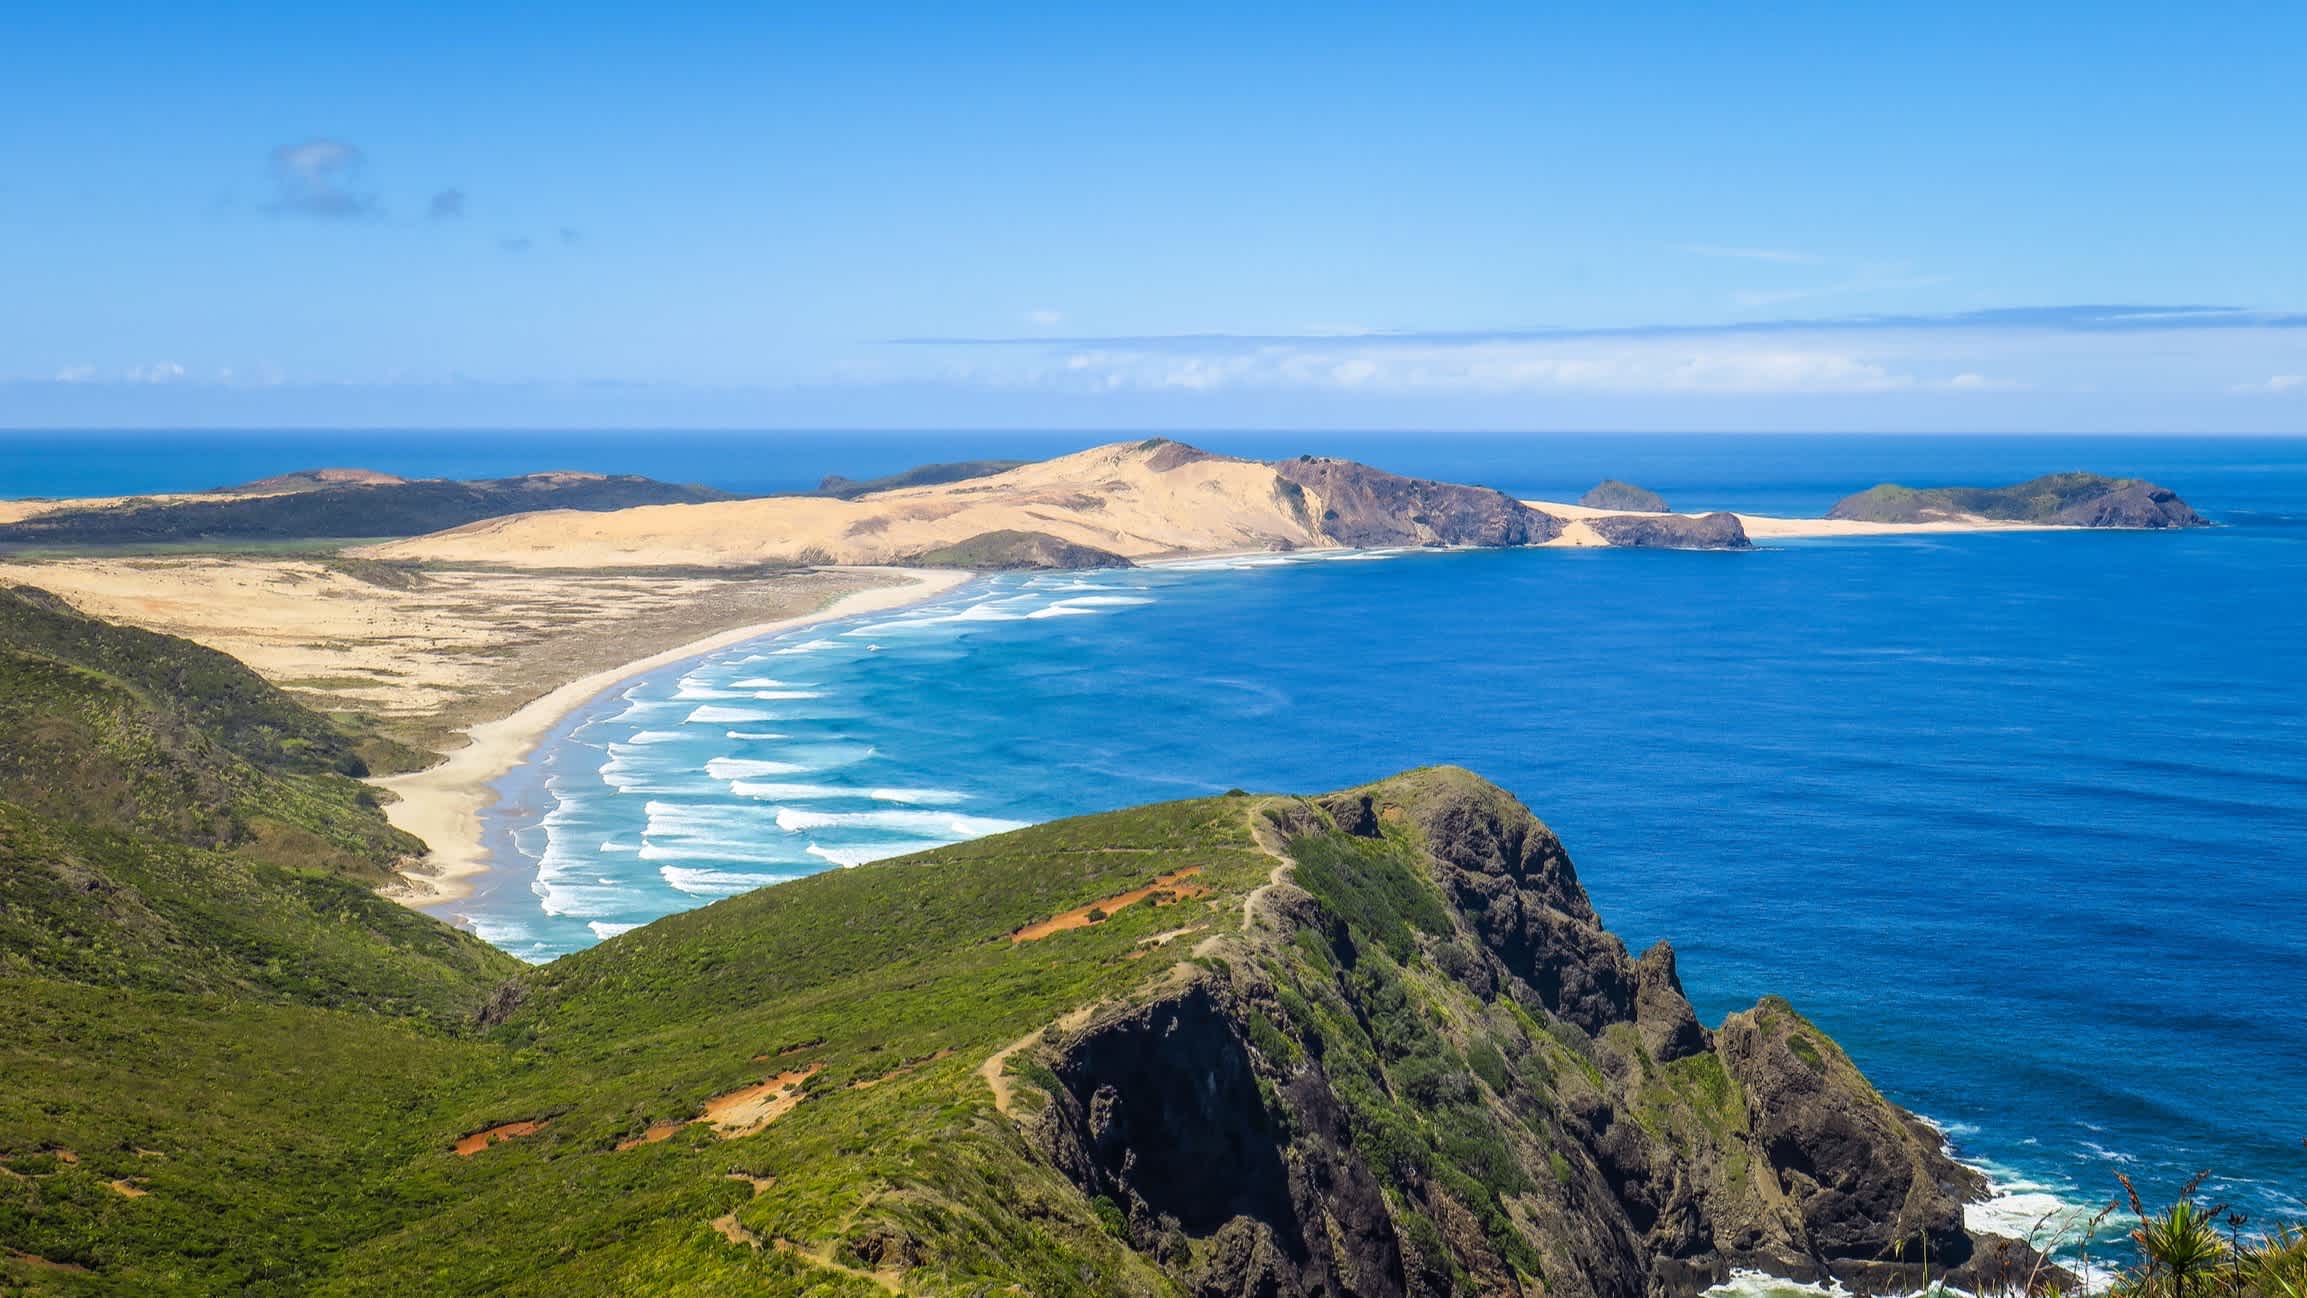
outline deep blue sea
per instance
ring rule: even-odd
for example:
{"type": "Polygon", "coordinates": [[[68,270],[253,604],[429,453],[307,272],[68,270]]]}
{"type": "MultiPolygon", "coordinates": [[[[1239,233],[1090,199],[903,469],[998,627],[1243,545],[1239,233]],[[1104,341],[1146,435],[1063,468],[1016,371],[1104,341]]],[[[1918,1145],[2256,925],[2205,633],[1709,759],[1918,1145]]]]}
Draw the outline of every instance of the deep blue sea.
{"type": "MultiPolygon", "coordinates": [[[[1608,474],[1660,489],[1676,506],[1809,514],[1874,481],[1998,483],[2071,467],[2155,477],[2225,525],[2192,533],[2023,534],[1787,543],[1744,554],[1549,551],[1289,557],[979,581],[934,604],[745,644],[625,683],[574,716],[504,788],[491,830],[507,868],[452,913],[515,953],[541,960],[676,909],[792,876],[1046,818],[1232,788],[1319,792],[1433,761],[1467,765],[1515,791],[1562,836],[1606,921],[1634,947],[1671,937],[1690,993],[1709,1021],[1777,991],[1823,1024],[1892,1097],[1935,1119],[2009,1191],[2001,1212],[2106,1201],[2124,1170],[2155,1191],[2211,1168],[2212,1194],[2264,1218],[2307,1208],[2307,690],[2307,439],[1196,435],[1210,448],[1273,456],[1320,449],[1412,472],[1562,499],[1608,474]]],[[[617,469],[761,490],[963,456],[1048,454],[1099,439],[1005,434],[510,437],[202,435],[196,444],[137,438],[40,455],[0,438],[0,495],[201,486],[326,462],[462,476],[550,467],[617,469]]]]}

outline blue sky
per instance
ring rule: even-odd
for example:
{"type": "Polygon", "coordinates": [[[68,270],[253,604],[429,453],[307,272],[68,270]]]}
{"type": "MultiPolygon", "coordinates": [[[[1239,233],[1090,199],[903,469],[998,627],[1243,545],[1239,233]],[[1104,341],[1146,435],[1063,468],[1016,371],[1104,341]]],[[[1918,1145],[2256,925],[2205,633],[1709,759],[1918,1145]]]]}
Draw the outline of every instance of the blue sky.
{"type": "Polygon", "coordinates": [[[2307,431],[2307,8],[2297,5],[1827,5],[1602,7],[1517,5],[1042,7],[122,6],[92,3],[11,15],[0,63],[0,426],[594,425],[2307,431]]]}

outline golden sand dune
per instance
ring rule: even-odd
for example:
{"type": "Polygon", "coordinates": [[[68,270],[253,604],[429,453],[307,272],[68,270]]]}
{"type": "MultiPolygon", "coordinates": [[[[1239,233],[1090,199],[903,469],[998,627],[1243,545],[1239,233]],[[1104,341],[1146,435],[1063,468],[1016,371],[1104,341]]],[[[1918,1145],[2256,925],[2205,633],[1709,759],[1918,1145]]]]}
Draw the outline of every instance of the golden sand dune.
{"type": "Polygon", "coordinates": [[[849,500],[781,497],[684,505],[647,506],[602,513],[550,511],[493,519],[430,535],[369,546],[358,553],[379,558],[491,562],[523,567],[736,566],[773,562],[890,563],[995,531],[1039,532],[1134,559],[1176,554],[1334,545],[1319,527],[1325,506],[1317,494],[1295,487],[1268,464],[1210,455],[1176,443],[1156,440],[1105,446],[963,482],[891,490],[849,500]]]}

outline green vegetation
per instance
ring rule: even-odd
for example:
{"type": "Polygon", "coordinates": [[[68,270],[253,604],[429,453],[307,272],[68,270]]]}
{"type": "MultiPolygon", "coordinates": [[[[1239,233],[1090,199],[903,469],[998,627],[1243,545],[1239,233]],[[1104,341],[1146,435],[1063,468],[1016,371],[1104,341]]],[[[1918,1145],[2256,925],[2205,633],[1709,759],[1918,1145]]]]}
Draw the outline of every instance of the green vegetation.
{"type": "Polygon", "coordinates": [[[863,480],[854,480],[838,475],[829,475],[822,479],[815,494],[849,500],[871,493],[908,487],[938,485],[989,476],[1032,463],[1028,460],[986,459],[922,465],[894,474],[863,480]]]}
{"type": "Polygon", "coordinates": [[[1099,548],[1066,541],[1049,534],[1035,531],[999,530],[976,535],[960,542],[917,554],[904,561],[911,566],[960,568],[980,570],[1124,568],[1136,566],[1127,558],[1099,548]]]}
{"type": "Polygon", "coordinates": [[[1957,487],[1919,489],[1886,483],[1842,499],[1827,513],[1829,518],[1884,523],[1912,523],[1947,517],[1972,516],[1998,521],[2085,526],[2195,526],[2205,522],[2171,491],[2141,480],[2072,472],[2047,475],[2009,486],[1993,488],[1957,487]]]}
{"type": "Polygon", "coordinates": [[[1606,479],[1586,492],[1577,503],[1584,507],[1625,512],[1663,513],[1670,512],[1667,503],[1660,495],[1645,488],[1616,479],[1606,479]]]}
{"type": "MultiPolygon", "coordinates": [[[[76,1295],[877,1295],[886,1293],[1180,1296],[1231,1266],[1224,1236],[1149,1211],[1135,1159],[1095,1172],[1092,1144],[1067,1144],[1099,1105],[1218,1101],[1200,1120],[1235,1123],[1357,1225],[1334,1236],[1359,1249],[1380,1238],[1420,1292],[1583,1292],[1647,1228],[1619,1205],[1656,1183],[1739,1229],[1785,1231],[1786,1209],[1735,1217],[1775,1169],[1753,1110],[1755,1077],[1834,1091],[1840,1143],[1893,1114],[1831,1042],[1781,1001],[1741,1017],[1738,1049],[1655,1050],[1631,1015],[1586,1030],[1497,915],[1545,913],[1599,986],[1635,967],[1598,928],[1542,824],[1471,774],[1430,769],[1320,802],[1233,794],[1085,817],[784,884],[676,915],[534,970],[370,891],[400,845],[343,770],[358,741],[205,650],[92,622],[35,593],[0,601],[6,703],[0,722],[0,957],[0,1292],[76,1295]],[[1188,868],[1192,886],[1117,900],[1188,868]],[[1159,1023],[1161,1045],[1131,1056],[1130,1032],[1159,1023]],[[1097,923],[1045,932],[1039,921],[1095,911],[1097,923]]],[[[2232,1247],[2210,1263],[2161,1244],[2140,1298],[2211,1298],[2208,1276],[2246,1273],[2232,1247]]],[[[2251,1253],[2247,1298],[2296,1298],[2298,1244],[2251,1253]]]]}
{"type": "Polygon", "coordinates": [[[608,510],[642,505],[732,499],[731,493],[703,487],[664,483],[632,475],[552,474],[479,481],[282,482],[297,489],[266,495],[244,495],[229,489],[199,497],[166,501],[132,500],[115,505],[58,509],[0,526],[0,545],[52,550],[80,547],[133,547],[139,550],[287,545],[310,550],[316,538],[384,538],[413,536],[515,513],[553,509],[608,510]]]}

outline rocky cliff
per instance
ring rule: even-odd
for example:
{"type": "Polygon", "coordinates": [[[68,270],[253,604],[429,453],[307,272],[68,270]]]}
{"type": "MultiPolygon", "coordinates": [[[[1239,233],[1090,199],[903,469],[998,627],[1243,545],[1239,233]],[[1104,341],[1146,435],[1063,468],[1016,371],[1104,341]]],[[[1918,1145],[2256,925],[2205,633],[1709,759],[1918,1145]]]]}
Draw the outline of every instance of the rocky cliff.
{"type": "Polygon", "coordinates": [[[1472,1292],[1646,1298],[1693,1294],[1744,1268],[1878,1292],[1912,1291],[1928,1272],[1968,1285],[2019,1280],[2034,1257],[2020,1245],[1966,1234],[1961,1204],[1984,1189],[1914,1117],[1881,1098],[1832,1040],[1775,997],[1709,1031],[1697,1021],[1664,942],[1635,959],[1603,928],[1554,834],[1508,795],[1459,770],[1429,770],[1319,800],[1269,803],[1258,832],[1285,865],[1249,902],[1243,935],[1203,944],[1189,973],[1161,994],[1044,1040],[1050,1100],[1028,1124],[1032,1137],[1083,1192],[1111,1205],[1122,1237],[1197,1295],[1437,1295],[1472,1292]]]}
{"type": "Polygon", "coordinates": [[[1634,548],[1715,549],[1746,549],[1752,544],[1739,517],[1726,511],[1693,516],[1666,514],[1625,514],[1591,517],[1585,524],[1615,547],[1634,548]]]}
{"type": "Polygon", "coordinates": [[[1409,545],[1522,546],[1550,541],[1561,534],[1561,522],[1493,489],[1405,477],[1351,461],[1303,455],[1274,465],[1286,496],[1297,487],[1294,499],[1318,501],[1319,515],[1308,520],[1317,535],[1333,544],[1367,548],[1409,545]]]}

